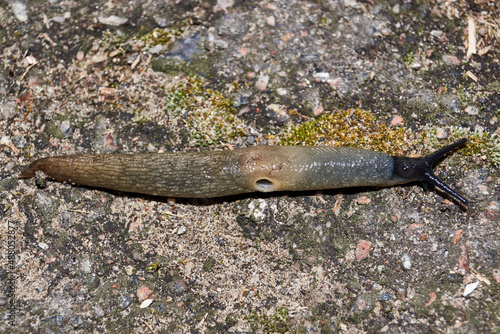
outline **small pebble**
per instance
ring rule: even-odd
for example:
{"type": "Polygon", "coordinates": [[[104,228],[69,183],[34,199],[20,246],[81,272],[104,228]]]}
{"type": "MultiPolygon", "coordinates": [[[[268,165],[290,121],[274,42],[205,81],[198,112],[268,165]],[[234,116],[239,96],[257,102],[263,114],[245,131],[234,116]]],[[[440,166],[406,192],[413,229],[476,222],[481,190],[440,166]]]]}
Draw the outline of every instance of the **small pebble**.
{"type": "Polygon", "coordinates": [[[356,260],[360,261],[368,257],[371,249],[371,242],[366,240],[360,240],[357,245],[355,252],[356,260]]]}
{"type": "Polygon", "coordinates": [[[28,18],[26,7],[27,7],[26,4],[20,1],[12,1],[11,4],[11,8],[13,13],[17,20],[21,22],[25,22],[29,19],[28,18]]]}
{"type": "Polygon", "coordinates": [[[84,59],[85,55],[86,54],[82,51],[80,49],[77,53],[76,58],[78,61],[82,61],[84,59]]]}
{"type": "Polygon", "coordinates": [[[432,30],[430,34],[434,37],[439,39],[443,37],[443,31],[439,30],[432,30]]]}
{"type": "Polygon", "coordinates": [[[71,18],[71,14],[70,12],[66,12],[61,16],[62,15],[53,16],[51,19],[51,20],[60,24],[64,23],[67,19],[71,18]]]}
{"type": "Polygon", "coordinates": [[[438,128],[436,133],[436,137],[439,139],[444,139],[448,138],[448,134],[447,131],[441,128],[438,128]]]}
{"type": "Polygon", "coordinates": [[[131,303],[131,301],[130,297],[126,296],[120,296],[119,301],[120,306],[124,309],[128,307],[131,303]]]}
{"type": "Polygon", "coordinates": [[[479,111],[479,109],[477,107],[473,106],[467,106],[464,111],[469,115],[475,116],[473,115],[478,115],[479,111]]]}
{"type": "Polygon", "coordinates": [[[469,295],[478,287],[479,283],[479,281],[476,281],[478,282],[468,284],[465,288],[463,294],[464,298],[465,297],[469,295]]]}
{"type": "Polygon", "coordinates": [[[12,101],[7,101],[7,102],[0,104],[0,119],[9,120],[14,118],[18,113],[18,106],[16,102],[12,101]]]}
{"type": "Polygon", "coordinates": [[[140,308],[143,309],[141,308],[146,308],[150,306],[154,300],[155,299],[149,299],[145,300],[141,303],[140,308]]]}
{"type": "Polygon", "coordinates": [[[134,267],[131,265],[129,265],[125,267],[125,271],[128,276],[132,276],[134,272],[134,267]]]}
{"type": "Polygon", "coordinates": [[[317,72],[313,74],[314,79],[318,82],[325,82],[330,79],[330,74],[327,72],[317,72]]]}
{"type": "Polygon", "coordinates": [[[263,91],[267,89],[267,87],[270,77],[269,79],[269,75],[265,74],[261,74],[255,85],[255,88],[260,91],[263,91]]]}
{"type": "Polygon", "coordinates": [[[60,129],[64,137],[67,138],[71,135],[72,129],[72,128],[71,124],[69,120],[64,120],[66,121],[61,122],[60,129]]]}
{"type": "Polygon", "coordinates": [[[149,48],[148,52],[151,54],[158,54],[162,52],[164,48],[164,46],[160,44],[158,44],[154,46],[150,48],[149,48]]]}
{"type": "Polygon", "coordinates": [[[123,24],[127,22],[127,19],[113,15],[112,15],[108,17],[102,17],[102,16],[98,18],[99,22],[103,24],[114,26],[118,26],[123,24]]]}
{"type": "Polygon", "coordinates": [[[71,322],[74,328],[76,328],[82,325],[84,322],[81,316],[79,315],[75,316],[71,321],[71,322]]]}
{"type": "Polygon", "coordinates": [[[491,201],[485,209],[488,211],[499,212],[500,210],[499,202],[493,201],[491,201]]]}
{"type": "Polygon", "coordinates": [[[390,313],[392,310],[392,303],[391,303],[387,301],[382,301],[381,305],[384,312],[385,313],[390,313]]]}
{"type": "Polygon", "coordinates": [[[96,306],[94,310],[94,318],[97,319],[102,318],[105,314],[103,310],[98,306],[96,306]]]}
{"type": "Polygon", "coordinates": [[[183,280],[180,279],[176,281],[170,286],[170,290],[179,294],[187,290],[188,288],[186,284],[183,280]]]}
{"type": "Polygon", "coordinates": [[[379,300],[384,301],[388,301],[393,299],[393,295],[389,293],[385,292],[381,294],[380,293],[379,300]]]}
{"type": "Polygon", "coordinates": [[[181,235],[185,233],[187,229],[184,225],[182,225],[178,228],[177,233],[177,235],[181,235]]]}
{"type": "Polygon", "coordinates": [[[406,298],[406,289],[404,288],[398,288],[397,293],[398,299],[402,301],[404,301],[406,298]]]}
{"type": "Polygon", "coordinates": [[[37,63],[37,61],[35,57],[31,55],[30,55],[25,58],[27,63],[30,65],[33,65],[37,63]]]}
{"type": "Polygon", "coordinates": [[[366,204],[366,205],[371,203],[371,199],[366,196],[360,196],[357,200],[357,204],[361,205],[362,204],[366,204]]]}
{"type": "Polygon", "coordinates": [[[288,92],[287,91],[285,88],[278,88],[276,91],[278,95],[283,96],[287,95],[288,92]]]}
{"type": "Polygon", "coordinates": [[[149,287],[145,286],[142,286],[138,288],[136,294],[139,299],[141,302],[147,299],[153,292],[149,287]]]}
{"type": "Polygon", "coordinates": [[[500,283],[500,269],[493,269],[493,278],[497,281],[495,282],[500,283]]]}
{"type": "Polygon", "coordinates": [[[412,265],[411,263],[411,259],[409,255],[410,254],[404,253],[402,256],[401,260],[403,261],[403,267],[408,270],[411,269],[412,265]]]}
{"type": "Polygon", "coordinates": [[[403,125],[404,121],[404,119],[400,116],[396,115],[396,117],[395,115],[391,121],[391,125],[395,126],[399,126],[403,125]]]}
{"type": "Polygon", "coordinates": [[[14,161],[10,160],[12,161],[10,161],[5,165],[4,170],[4,171],[9,172],[13,170],[15,166],[16,165],[14,161]]]}
{"type": "Polygon", "coordinates": [[[84,259],[86,260],[81,261],[81,267],[82,271],[86,273],[90,273],[91,271],[91,263],[89,259],[84,259]]]}
{"type": "Polygon", "coordinates": [[[9,146],[11,142],[9,136],[3,136],[0,140],[0,145],[2,145],[9,146]]]}
{"type": "Polygon", "coordinates": [[[450,55],[443,55],[442,58],[443,62],[448,65],[456,66],[460,65],[460,61],[459,60],[456,56],[450,55]]]}

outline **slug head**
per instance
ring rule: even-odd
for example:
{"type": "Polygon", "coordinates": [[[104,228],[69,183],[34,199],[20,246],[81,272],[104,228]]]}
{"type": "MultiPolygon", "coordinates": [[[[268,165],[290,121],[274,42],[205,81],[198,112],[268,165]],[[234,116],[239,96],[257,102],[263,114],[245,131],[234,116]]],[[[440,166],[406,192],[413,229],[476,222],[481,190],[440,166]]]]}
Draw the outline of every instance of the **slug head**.
{"type": "Polygon", "coordinates": [[[434,163],[445,156],[456,148],[466,143],[467,139],[464,138],[425,157],[421,158],[394,157],[394,170],[391,179],[396,182],[405,183],[415,181],[422,181],[433,185],[438,188],[464,206],[468,205],[468,201],[448,186],[436,176],[434,175],[433,171],[434,163]]]}

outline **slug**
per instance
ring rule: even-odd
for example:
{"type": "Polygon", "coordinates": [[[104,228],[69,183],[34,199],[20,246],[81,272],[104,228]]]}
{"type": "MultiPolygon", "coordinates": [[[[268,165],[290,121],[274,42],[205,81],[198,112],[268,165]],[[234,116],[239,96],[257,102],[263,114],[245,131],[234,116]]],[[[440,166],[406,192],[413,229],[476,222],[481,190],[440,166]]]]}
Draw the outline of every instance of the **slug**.
{"type": "Polygon", "coordinates": [[[461,204],[466,206],[467,200],[454,191],[435,176],[432,169],[436,161],[466,142],[465,138],[422,158],[399,157],[373,151],[357,148],[318,146],[258,146],[225,151],[182,153],[128,154],[84,154],[50,157],[37,160],[30,164],[18,177],[23,178],[35,177],[36,171],[43,171],[51,180],[67,182],[71,184],[168,197],[185,197],[200,198],[219,197],[254,192],[293,191],[302,191],[367,186],[390,186],[417,181],[423,181],[437,187],[461,204]]]}

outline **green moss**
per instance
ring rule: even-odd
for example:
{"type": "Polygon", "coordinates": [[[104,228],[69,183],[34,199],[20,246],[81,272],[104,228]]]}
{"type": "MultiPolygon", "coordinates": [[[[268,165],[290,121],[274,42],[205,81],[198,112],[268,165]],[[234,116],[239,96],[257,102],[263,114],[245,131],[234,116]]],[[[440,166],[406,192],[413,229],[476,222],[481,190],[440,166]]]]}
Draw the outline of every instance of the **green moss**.
{"type": "Polygon", "coordinates": [[[152,69],[157,72],[162,72],[169,75],[176,75],[183,76],[181,75],[193,76],[200,75],[204,77],[208,77],[213,66],[213,61],[215,57],[208,57],[198,54],[194,54],[191,60],[186,60],[179,57],[172,56],[170,57],[156,57],[151,60],[152,69]]]}
{"type": "Polygon", "coordinates": [[[110,30],[105,30],[107,31],[104,31],[101,38],[99,42],[101,48],[107,51],[112,51],[117,50],[121,48],[124,49],[128,36],[124,35],[119,35],[115,32],[110,30]]]}
{"type": "Polygon", "coordinates": [[[150,264],[147,268],[148,271],[151,272],[155,272],[159,270],[161,266],[161,263],[157,262],[154,262],[150,264]]]}
{"type": "Polygon", "coordinates": [[[149,47],[157,45],[166,45],[171,41],[173,37],[177,37],[181,35],[184,31],[184,27],[172,27],[174,28],[167,29],[161,28],[157,28],[139,38],[143,43],[149,47]]]}
{"type": "Polygon", "coordinates": [[[203,269],[208,272],[212,270],[212,269],[215,265],[216,261],[213,257],[207,257],[203,264],[203,269]]]}
{"type": "Polygon", "coordinates": [[[406,53],[405,54],[403,58],[404,62],[408,65],[412,65],[413,61],[414,63],[415,52],[413,50],[406,53]]]}
{"type": "Polygon", "coordinates": [[[143,125],[143,124],[147,123],[148,119],[141,109],[139,109],[134,111],[134,117],[132,118],[132,122],[134,123],[143,125]]]}
{"type": "Polygon", "coordinates": [[[487,84],[487,90],[493,92],[500,93],[500,80],[495,80],[497,81],[493,81],[487,84]]]}
{"type": "Polygon", "coordinates": [[[400,155],[404,154],[404,138],[408,137],[410,130],[400,127],[397,128],[388,126],[381,122],[376,121],[375,116],[368,111],[357,109],[350,109],[346,110],[341,110],[333,114],[325,114],[314,120],[310,121],[291,127],[285,131],[281,143],[284,145],[315,145],[321,140],[321,145],[339,146],[360,147],[388,153],[394,155],[400,155]]]}
{"type": "Polygon", "coordinates": [[[249,316],[247,318],[254,331],[258,328],[263,328],[267,332],[280,333],[284,333],[290,331],[290,326],[289,324],[290,320],[288,308],[280,306],[274,315],[270,316],[264,313],[259,313],[255,311],[249,316]]]}
{"type": "Polygon", "coordinates": [[[198,77],[189,77],[182,80],[166,92],[166,112],[176,119],[179,127],[187,127],[189,140],[194,140],[198,146],[205,146],[216,145],[227,140],[244,134],[242,130],[244,123],[235,116],[235,110],[232,106],[232,101],[219,92],[213,90],[206,87],[205,81],[198,77]]]}
{"type": "Polygon", "coordinates": [[[321,141],[321,145],[359,147],[387,153],[393,155],[407,155],[414,146],[421,147],[422,153],[428,153],[463,138],[468,138],[467,144],[455,153],[465,156],[485,157],[484,163],[488,166],[495,167],[500,167],[500,139],[496,134],[492,134],[482,131],[471,131],[466,128],[452,126],[448,128],[449,136],[446,140],[437,138],[438,126],[428,127],[418,133],[414,133],[410,130],[402,127],[395,128],[378,121],[369,111],[348,109],[332,114],[325,114],[317,119],[293,126],[285,131],[281,141],[282,145],[315,145],[321,141]]]}
{"type": "MultiPolygon", "coordinates": [[[[481,158],[485,158],[484,162],[487,166],[500,168],[500,139],[494,132],[493,134],[482,131],[471,131],[467,128],[457,127],[450,127],[447,142],[451,143],[462,138],[467,138],[468,140],[466,145],[456,153],[465,156],[475,156],[481,158]]],[[[431,128],[427,128],[422,138],[427,140],[436,147],[442,147],[443,145],[436,136],[438,127],[433,127],[431,128]]]]}

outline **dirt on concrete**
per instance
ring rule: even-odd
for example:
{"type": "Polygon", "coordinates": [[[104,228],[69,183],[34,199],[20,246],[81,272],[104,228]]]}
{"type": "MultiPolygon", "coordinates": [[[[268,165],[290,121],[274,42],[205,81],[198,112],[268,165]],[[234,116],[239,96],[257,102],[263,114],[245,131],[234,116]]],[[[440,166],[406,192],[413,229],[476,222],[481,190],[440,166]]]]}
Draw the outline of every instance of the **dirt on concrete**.
{"type": "MultiPolygon", "coordinates": [[[[279,1],[65,1],[7,1],[0,3],[0,205],[1,226],[0,279],[0,333],[112,332],[155,333],[489,333],[498,332],[500,279],[499,256],[500,75],[499,62],[500,15],[498,1],[279,1]],[[361,188],[305,193],[254,194],[212,199],[172,199],[87,188],[41,180],[19,180],[18,175],[27,164],[41,157],[79,153],[148,152],[219,150],[258,145],[279,145],[291,129],[314,129],[323,115],[342,115],[349,110],[368,110],[377,123],[394,130],[390,138],[373,135],[370,128],[361,130],[375,143],[392,143],[408,154],[425,155],[459,137],[468,137],[475,144],[458,151],[438,165],[439,176],[471,201],[466,210],[433,189],[426,190],[419,184],[381,189],[361,188]]],[[[326,142],[318,130],[314,143],[326,142]]]]}

